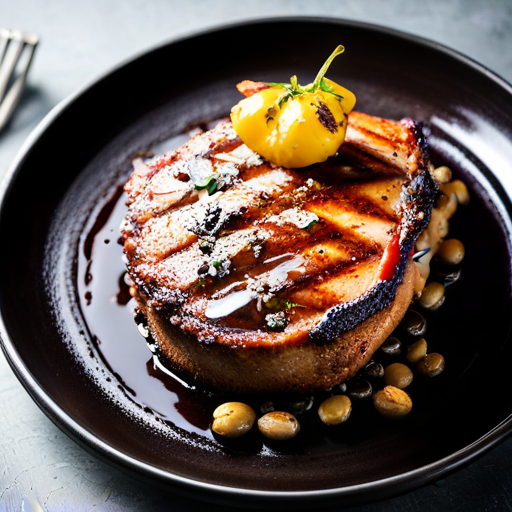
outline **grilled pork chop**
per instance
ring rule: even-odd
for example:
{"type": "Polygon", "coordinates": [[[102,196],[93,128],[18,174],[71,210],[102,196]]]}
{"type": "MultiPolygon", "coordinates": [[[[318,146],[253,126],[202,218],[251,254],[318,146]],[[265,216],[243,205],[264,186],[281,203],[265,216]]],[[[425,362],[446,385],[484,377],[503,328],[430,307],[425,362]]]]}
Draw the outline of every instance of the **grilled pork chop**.
{"type": "Polygon", "coordinates": [[[431,177],[426,145],[420,127],[410,120],[395,122],[353,112],[349,117],[347,136],[337,155],[324,163],[298,170],[276,167],[248,149],[239,139],[228,121],[194,137],[180,149],[146,163],[137,160],[133,174],[125,188],[129,197],[129,210],[122,229],[128,270],[137,290],[137,299],[163,360],[179,373],[219,389],[235,391],[296,391],[327,390],[355,374],[399,323],[412,299],[417,270],[409,257],[417,237],[428,224],[437,189],[431,177]]]}

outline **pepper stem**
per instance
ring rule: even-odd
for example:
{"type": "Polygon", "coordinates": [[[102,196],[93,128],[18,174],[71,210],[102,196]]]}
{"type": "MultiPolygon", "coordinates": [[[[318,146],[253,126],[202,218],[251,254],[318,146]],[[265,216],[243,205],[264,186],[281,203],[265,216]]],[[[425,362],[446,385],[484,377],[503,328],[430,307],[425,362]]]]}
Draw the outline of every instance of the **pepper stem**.
{"type": "Polygon", "coordinates": [[[320,83],[327,71],[334,58],[344,52],[345,48],[340,44],[329,57],[324,64],[318,73],[312,85],[312,91],[315,91],[320,85],[320,83]]]}

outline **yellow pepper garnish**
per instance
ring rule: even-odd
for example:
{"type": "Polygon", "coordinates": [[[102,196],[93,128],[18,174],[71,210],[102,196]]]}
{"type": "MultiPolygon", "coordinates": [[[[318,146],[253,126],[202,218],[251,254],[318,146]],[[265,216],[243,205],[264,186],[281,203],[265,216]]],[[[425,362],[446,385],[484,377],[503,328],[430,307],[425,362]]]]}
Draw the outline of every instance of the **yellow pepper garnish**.
{"type": "Polygon", "coordinates": [[[292,168],[298,168],[325,161],[329,157],[335,154],[345,138],[348,115],[355,105],[356,99],[354,94],[324,76],[333,59],[345,50],[340,44],[327,60],[319,72],[314,82],[305,86],[299,86],[296,76],[291,77],[290,83],[268,83],[245,81],[238,85],[238,89],[248,97],[232,107],[231,118],[235,130],[242,140],[248,147],[276,165],[292,168]]]}

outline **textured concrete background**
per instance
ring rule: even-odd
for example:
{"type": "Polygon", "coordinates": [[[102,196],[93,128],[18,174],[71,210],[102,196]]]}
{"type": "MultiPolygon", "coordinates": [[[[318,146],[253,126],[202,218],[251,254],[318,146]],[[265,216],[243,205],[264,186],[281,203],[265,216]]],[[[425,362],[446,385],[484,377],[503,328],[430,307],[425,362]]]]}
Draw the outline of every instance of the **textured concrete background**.
{"type": "MultiPolygon", "coordinates": [[[[166,40],[201,29],[245,19],[289,15],[330,16],[378,24],[425,37],[444,44],[471,57],[512,83],[512,0],[488,0],[484,2],[457,0],[318,0],[314,1],[264,0],[249,2],[238,0],[209,1],[203,0],[78,0],[71,2],[64,0],[0,0],[0,25],[38,32],[42,41],[29,77],[29,84],[21,105],[7,131],[0,135],[0,178],[4,174],[26,137],[48,111],[67,96],[119,62],[166,40]]],[[[181,511],[206,509],[205,505],[156,492],[98,461],[71,441],[43,415],[20,385],[0,354],[0,511],[36,510],[34,503],[38,502],[43,510],[181,511]]],[[[352,509],[361,511],[448,510],[502,511],[512,509],[512,441],[510,437],[476,462],[438,482],[406,495],[380,503],[352,509]]],[[[224,507],[208,506],[211,511],[225,511],[224,507]]]]}

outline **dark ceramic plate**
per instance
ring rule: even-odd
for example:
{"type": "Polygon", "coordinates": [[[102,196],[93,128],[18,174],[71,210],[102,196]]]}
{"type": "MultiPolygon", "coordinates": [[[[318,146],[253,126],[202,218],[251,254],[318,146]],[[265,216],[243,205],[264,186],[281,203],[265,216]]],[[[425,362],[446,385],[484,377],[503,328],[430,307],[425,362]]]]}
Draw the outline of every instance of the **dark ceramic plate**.
{"type": "Polygon", "coordinates": [[[293,19],[252,22],[207,32],[164,45],[123,64],[55,109],[35,131],[15,162],[2,191],[0,231],[4,249],[0,252],[0,294],[2,346],[16,374],[43,411],[77,442],[106,461],[147,482],[202,499],[236,503],[250,497],[252,503],[271,502],[275,506],[296,508],[335,499],[338,504],[383,498],[423,484],[471,460],[496,443],[511,430],[512,394],[508,376],[512,354],[511,338],[510,203],[508,196],[512,157],[512,88],[484,68],[436,44],[373,26],[327,19],[293,19]],[[405,422],[389,423],[371,417],[358,434],[353,429],[319,439],[318,446],[285,450],[269,446],[253,452],[237,445],[224,447],[210,437],[162,422],[122,386],[123,377],[107,366],[82,317],[77,286],[78,250],[87,225],[111,199],[128,174],[134,155],[185,130],[188,126],[225,116],[240,97],[233,86],[242,79],[283,81],[296,73],[303,83],[310,81],[327,55],[341,42],[348,50],[337,60],[328,76],[357,93],[359,110],[389,118],[411,117],[426,123],[435,164],[447,163],[469,184],[472,204],[458,213],[451,230],[466,243],[467,253],[459,282],[448,290],[447,304],[430,319],[429,338],[447,358],[447,369],[415,402],[415,413],[405,422]]]}

